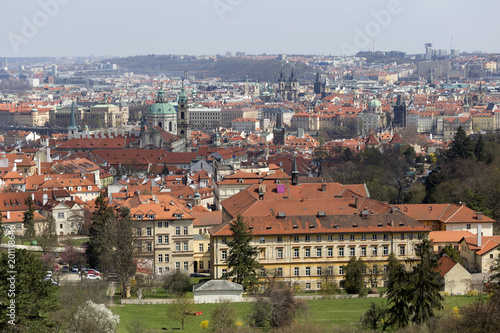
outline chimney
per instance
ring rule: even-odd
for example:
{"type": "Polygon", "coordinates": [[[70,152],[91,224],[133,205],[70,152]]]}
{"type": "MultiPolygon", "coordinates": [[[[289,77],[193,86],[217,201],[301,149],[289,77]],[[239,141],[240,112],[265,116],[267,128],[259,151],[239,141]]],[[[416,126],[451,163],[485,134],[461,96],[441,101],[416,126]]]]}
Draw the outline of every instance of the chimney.
{"type": "Polygon", "coordinates": [[[13,164],[13,168],[12,171],[15,172],[17,171],[17,163],[14,162],[13,164]]]}
{"type": "Polygon", "coordinates": [[[327,190],[327,183],[326,185],[325,183],[321,185],[321,190],[322,192],[326,192],[327,190]]]}
{"type": "Polygon", "coordinates": [[[357,197],[355,197],[355,200],[354,205],[357,210],[359,203],[359,198],[357,197]]]}
{"type": "Polygon", "coordinates": [[[50,153],[50,149],[48,146],[46,150],[47,158],[47,162],[50,163],[52,162],[50,153]]]}
{"type": "Polygon", "coordinates": [[[481,225],[480,223],[477,227],[477,245],[478,247],[482,247],[482,236],[481,225]]]}
{"type": "Polygon", "coordinates": [[[34,193],[31,194],[31,198],[34,202],[35,198],[34,193]]]}
{"type": "Polygon", "coordinates": [[[43,205],[45,205],[47,203],[48,199],[48,195],[44,193],[43,196],[43,205]]]}
{"type": "Polygon", "coordinates": [[[477,212],[477,217],[476,215],[477,219],[478,220],[482,220],[483,216],[483,213],[481,212],[477,212]]]}
{"type": "Polygon", "coordinates": [[[6,214],[6,219],[9,220],[10,220],[10,211],[7,211],[6,214]]]}

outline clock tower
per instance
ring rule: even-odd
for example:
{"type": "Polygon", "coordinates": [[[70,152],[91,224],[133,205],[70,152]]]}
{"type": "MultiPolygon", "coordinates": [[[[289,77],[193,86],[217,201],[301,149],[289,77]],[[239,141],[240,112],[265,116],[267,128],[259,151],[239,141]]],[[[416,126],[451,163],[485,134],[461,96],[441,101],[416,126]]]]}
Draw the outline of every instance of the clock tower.
{"type": "Polygon", "coordinates": [[[189,118],[190,118],[188,102],[187,96],[185,92],[184,85],[182,85],[181,92],[178,99],[177,118],[177,134],[182,137],[185,141],[185,152],[191,152],[191,128],[189,118]]]}

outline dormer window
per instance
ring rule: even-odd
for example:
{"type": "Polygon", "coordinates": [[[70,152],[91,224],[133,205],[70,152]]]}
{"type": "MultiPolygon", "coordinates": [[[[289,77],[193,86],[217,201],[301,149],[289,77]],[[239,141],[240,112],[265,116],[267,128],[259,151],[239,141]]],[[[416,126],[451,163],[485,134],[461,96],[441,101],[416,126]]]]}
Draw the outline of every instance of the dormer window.
{"type": "Polygon", "coordinates": [[[243,183],[244,182],[242,178],[240,178],[239,180],[238,178],[238,183],[243,183]]]}
{"type": "Polygon", "coordinates": [[[143,219],[143,215],[136,215],[136,217],[138,220],[142,220],[143,219]]]}

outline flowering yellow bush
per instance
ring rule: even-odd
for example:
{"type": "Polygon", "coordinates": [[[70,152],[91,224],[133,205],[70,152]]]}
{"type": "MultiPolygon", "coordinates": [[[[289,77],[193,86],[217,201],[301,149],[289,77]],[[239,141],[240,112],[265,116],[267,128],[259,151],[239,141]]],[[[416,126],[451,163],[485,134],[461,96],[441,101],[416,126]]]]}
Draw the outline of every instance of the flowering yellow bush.
{"type": "Polygon", "coordinates": [[[207,329],[209,326],[209,321],[207,320],[205,320],[201,322],[199,326],[203,329],[207,329]]]}
{"type": "Polygon", "coordinates": [[[237,328],[238,327],[243,326],[243,323],[238,321],[236,323],[237,328]]]}
{"type": "Polygon", "coordinates": [[[458,306],[457,308],[456,306],[452,308],[452,311],[453,317],[457,319],[461,317],[460,312],[458,308],[458,306]]]}

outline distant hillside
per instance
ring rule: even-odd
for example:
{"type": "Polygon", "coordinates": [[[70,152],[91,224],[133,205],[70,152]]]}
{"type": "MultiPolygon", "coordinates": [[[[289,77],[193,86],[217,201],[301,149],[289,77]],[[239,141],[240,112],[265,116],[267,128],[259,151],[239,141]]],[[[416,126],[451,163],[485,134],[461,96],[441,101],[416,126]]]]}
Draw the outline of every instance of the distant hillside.
{"type": "Polygon", "coordinates": [[[169,56],[147,55],[149,56],[138,56],[116,59],[110,59],[102,61],[119,64],[121,71],[131,71],[135,73],[160,75],[158,74],[164,74],[170,76],[183,76],[185,68],[188,68],[190,75],[194,75],[196,78],[211,77],[220,77],[225,80],[243,80],[247,77],[253,81],[268,81],[275,82],[282,68],[285,77],[288,78],[293,68],[295,76],[299,77],[306,72],[312,72],[313,68],[302,63],[285,63],[278,60],[257,60],[241,58],[222,58],[218,60],[200,60],[193,58],[187,58],[181,59],[177,57],[169,56]]]}

